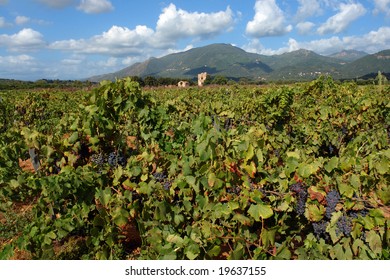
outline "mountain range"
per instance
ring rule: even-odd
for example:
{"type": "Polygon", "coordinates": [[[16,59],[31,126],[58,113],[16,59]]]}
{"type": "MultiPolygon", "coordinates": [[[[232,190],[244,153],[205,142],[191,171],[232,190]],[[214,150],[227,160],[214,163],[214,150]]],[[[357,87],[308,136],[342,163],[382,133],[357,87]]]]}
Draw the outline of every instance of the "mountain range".
{"type": "Polygon", "coordinates": [[[112,80],[129,76],[147,77],[146,76],[194,79],[198,73],[206,72],[212,76],[220,75],[231,79],[248,78],[255,80],[275,81],[280,80],[311,80],[322,74],[330,75],[337,79],[351,79],[366,76],[379,71],[386,73],[390,73],[390,49],[373,54],[368,54],[364,52],[353,50],[346,50],[327,56],[320,55],[312,51],[302,49],[278,55],[267,56],[254,53],[250,53],[229,44],[212,44],[203,47],[195,48],[182,52],[167,55],[160,58],[151,58],[143,62],[137,63],[116,72],[87,78],[88,81],[97,82],[103,80],[112,80]]]}

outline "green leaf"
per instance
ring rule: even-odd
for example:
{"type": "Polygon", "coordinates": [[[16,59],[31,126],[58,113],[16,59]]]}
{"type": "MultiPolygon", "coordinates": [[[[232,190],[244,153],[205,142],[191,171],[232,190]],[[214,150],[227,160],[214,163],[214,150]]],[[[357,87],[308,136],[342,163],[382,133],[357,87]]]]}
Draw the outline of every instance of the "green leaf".
{"type": "Polygon", "coordinates": [[[188,259],[193,260],[198,256],[200,252],[200,248],[198,244],[194,243],[189,244],[191,245],[185,247],[184,251],[188,259]]]}
{"type": "Polygon", "coordinates": [[[272,206],[260,204],[252,204],[249,209],[248,212],[252,218],[253,217],[256,221],[260,221],[260,218],[265,219],[269,218],[273,215],[273,211],[271,207],[272,206]]]}
{"type": "Polygon", "coordinates": [[[375,167],[379,174],[383,175],[389,173],[390,169],[390,162],[387,158],[383,157],[381,160],[375,163],[375,167]]]}
{"type": "Polygon", "coordinates": [[[103,190],[101,188],[98,193],[98,196],[101,203],[103,205],[106,207],[110,203],[111,199],[111,189],[108,187],[103,190]]]}
{"type": "Polygon", "coordinates": [[[245,161],[247,161],[253,158],[254,154],[254,149],[253,145],[250,144],[247,151],[244,153],[245,161]]]}
{"type": "Polygon", "coordinates": [[[309,164],[305,163],[301,163],[299,166],[298,171],[299,175],[303,177],[303,178],[307,178],[311,175],[317,172],[320,166],[320,163],[316,162],[309,164]]]}
{"type": "Polygon", "coordinates": [[[235,220],[236,220],[242,224],[248,226],[249,226],[253,223],[251,223],[251,219],[241,214],[235,214],[232,219],[235,220]]]}
{"type": "Polygon", "coordinates": [[[171,234],[167,236],[166,241],[172,243],[173,243],[178,247],[182,247],[184,243],[183,237],[182,239],[180,236],[173,234],[171,234]]]}
{"type": "Polygon", "coordinates": [[[291,258],[291,253],[288,247],[283,245],[277,249],[276,259],[283,260],[290,260],[291,258]]]}
{"type": "Polygon", "coordinates": [[[350,198],[352,198],[355,192],[355,190],[351,185],[344,183],[339,183],[338,186],[340,192],[342,196],[350,198]]]}
{"type": "Polygon", "coordinates": [[[314,204],[308,204],[307,210],[308,212],[309,220],[313,222],[317,222],[321,220],[322,220],[325,210],[325,209],[322,205],[318,206],[314,204]]]}
{"type": "Polygon", "coordinates": [[[150,186],[145,182],[140,182],[139,185],[139,192],[142,194],[150,195],[151,194],[153,190],[151,186],[150,186]]]}
{"type": "Polygon", "coordinates": [[[176,214],[174,217],[174,222],[176,226],[177,224],[177,226],[184,222],[185,219],[183,215],[179,214],[176,214]]]}
{"type": "Polygon", "coordinates": [[[372,230],[366,233],[366,242],[368,242],[370,248],[376,255],[380,255],[382,251],[382,245],[380,237],[374,230],[372,230]]]}
{"type": "Polygon", "coordinates": [[[338,167],[339,160],[338,157],[332,157],[329,161],[324,167],[326,171],[330,173],[332,171],[338,167]]]}
{"type": "Polygon", "coordinates": [[[216,179],[216,177],[215,173],[209,173],[208,178],[208,185],[211,187],[213,187],[215,183],[216,179]]]}
{"type": "Polygon", "coordinates": [[[199,193],[199,187],[197,183],[196,182],[196,178],[193,176],[186,176],[185,178],[187,183],[188,183],[190,187],[192,187],[195,191],[195,192],[199,193]]]}
{"type": "Polygon", "coordinates": [[[74,144],[78,139],[79,135],[78,137],[78,133],[77,131],[75,132],[69,137],[68,141],[70,144],[74,144]]]}
{"type": "Polygon", "coordinates": [[[262,242],[263,246],[266,248],[267,248],[271,245],[274,245],[275,241],[275,237],[277,230],[278,229],[275,228],[271,229],[262,229],[261,235],[260,235],[262,242]]]}
{"type": "Polygon", "coordinates": [[[117,208],[114,213],[113,217],[113,221],[116,225],[121,227],[122,226],[126,225],[128,223],[128,219],[129,217],[130,216],[128,211],[122,208],[117,208]]]}
{"type": "Polygon", "coordinates": [[[359,176],[355,175],[357,174],[352,174],[350,178],[350,182],[353,187],[357,190],[359,187],[360,189],[361,184],[359,176]]]}
{"type": "Polygon", "coordinates": [[[286,153],[288,158],[294,158],[298,160],[300,159],[300,155],[298,151],[293,151],[295,152],[288,152],[286,153]]]}
{"type": "Polygon", "coordinates": [[[212,249],[208,250],[207,253],[209,256],[214,257],[219,255],[221,251],[221,247],[219,245],[215,245],[212,249]]]}

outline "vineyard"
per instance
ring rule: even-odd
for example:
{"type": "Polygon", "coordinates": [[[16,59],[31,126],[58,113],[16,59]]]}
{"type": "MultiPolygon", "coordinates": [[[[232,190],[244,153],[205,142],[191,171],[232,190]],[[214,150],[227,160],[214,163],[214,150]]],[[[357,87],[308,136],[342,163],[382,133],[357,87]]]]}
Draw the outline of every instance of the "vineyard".
{"type": "Polygon", "coordinates": [[[390,87],[383,85],[358,86],[352,82],[338,83],[325,76],[311,82],[285,86],[228,86],[180,89],[176,88],[141,89],[137,83],[127,79],[103,83],[91,90],[74,89],[6,90],[0,93],[0,259],[288,259],[390,259],[390,87]]]}

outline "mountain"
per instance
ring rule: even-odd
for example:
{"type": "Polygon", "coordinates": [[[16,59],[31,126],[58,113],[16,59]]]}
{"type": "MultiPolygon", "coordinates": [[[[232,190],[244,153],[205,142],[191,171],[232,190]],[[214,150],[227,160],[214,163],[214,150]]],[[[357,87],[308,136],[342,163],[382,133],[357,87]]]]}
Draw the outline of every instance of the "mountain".
{"type": "Polygon", "coordinates": [[[148,76],[190,79],[196,78],[198,73],[205,72],[213,76],[219,75],[234,79],[238,79],[243,77],[258,80],[311,80],[322,74],[328,74],[337,79],[354,78],[379,71],[390,72],[390,64],[387,58],[390,50],[356,59],[351,59],[364,54],[356,51],[345,51],[344,57],[341,53],[330,56],[323,56],[311,51],[303,49],[278,55],[267,56],[248,52],[229,44],[212,44],[203,47],[195,48],[182,52],[167,55],[160,58],[151,58],[143,62],[134,64],[114,73],[91,77],[86,79],[94,82],[104,80],[112,80],[129,76],[135,76],[144,77],[148,76]]]}
{"type": "Polygon", "coordinates": [[[345,78],[354,78],[363,76],[371,74],[380,71],[383,73],[390,73],[390,48],[389,50],[385,50],[371,55],[367,55],[344,66],[342,70],[345,78]]]}
{"type": "Polygon", "coordinates": [[[368,53],[362,51],[352,50],[343,50],[340,52],[329,55],[329,57],[338,59],[342,60],[346,62],[352,62],[361,58],[368,55],[368,53]]]}
{"type": "Polygon", "coordinates": [[[315,52],[303,49],[279,55],[272,56],[267,64],[275,70],[270,77],[272,80],[279,79],[297,80],[308,79],[323,74],[329,74],[339,79],[340,74],[339,69],[343,62],[338,59],[326,57],[315,53],[315,52]]]}
{"type": "Polygon", "coordinates": [[[119,71],[111,74],[93,77],[89,80],[111,79],[117,77],[119,78],[127,76],[141,76],[174,77],[191,78],[196,77],[198,73],[206,72],[212,75],[221,75],[229,77],[253,77],[259,74],[267,73],[272,71],[269,66],[261,62],[263,56],[256,54],[246,52],[239,48],[225,44],[213,44],[205,47],[195,48],[184,52],[171,54],[160,58],[152,58],[141,63],[137,63],[119,71]]]}

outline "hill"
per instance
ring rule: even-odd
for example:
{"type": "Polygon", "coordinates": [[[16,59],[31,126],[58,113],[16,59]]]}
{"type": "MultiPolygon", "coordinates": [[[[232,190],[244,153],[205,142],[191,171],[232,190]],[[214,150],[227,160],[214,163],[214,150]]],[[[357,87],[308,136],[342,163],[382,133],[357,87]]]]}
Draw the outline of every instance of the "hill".
{"type": "Polygon", "coordinates": [[[365,56],[369,54],[367,53],[362,51],[350,50],[343,50],[340,52],[329,55],[329,57],[338,59],[342,60],[346,62],[352,62],[365,56]]]}
{"type": "Polygon", "coordinates": [[[370,55],[365,56],[357,60],[345,65],[342,70],[345,78],[353,78],[360,77],[375,73],[379,71],[386,73],[390,73],[390,50],[386,50],[370,55]]]}
{"type": "Polygon", "coordinates": [[[243,77],[258,80],[310,80],[322,74],[332,75],[335,79],[355,78],[379,71],[390,72],[389,50],[374,54],[361,57],[364,53],[350,50],[329,56],[323,56],[311,51],[303,49],[279,55],[268,56],[247,52],[237,47],[227,44],[213,44],[202,47],[196,48],[187,51],[167,55],[160,58],[151,58],[143,62],[134,64],[114,73],[91,77],[86,80],[95,82],[103,80],[112,80],[129,76],[147,77],[146,76],[192,79],[196,77],[198,73],[205,72],[211,75],[221,75],[229,78],[238,79],[243,77]]]}

